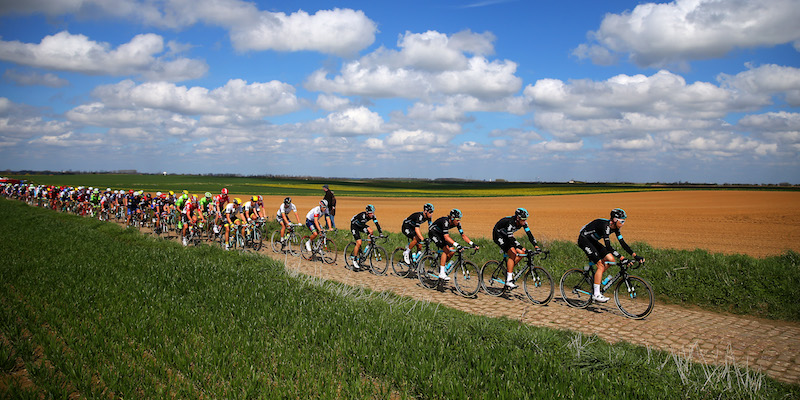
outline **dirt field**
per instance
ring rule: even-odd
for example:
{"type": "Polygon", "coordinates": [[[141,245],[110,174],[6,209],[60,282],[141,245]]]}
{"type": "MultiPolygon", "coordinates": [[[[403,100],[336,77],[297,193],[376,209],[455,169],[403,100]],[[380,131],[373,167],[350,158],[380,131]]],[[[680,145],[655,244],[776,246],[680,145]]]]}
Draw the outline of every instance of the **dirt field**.
{"type": "MultiPolygon", "coordinates": [[[[376,206],[376,213],[383,228],[393,232],[399,232],[402,220],[413,212],[420,210],[425,202],[431,201],[436,208],[434,219],[443,215],[453,208],[460,208],[464,214],[462,224],[467,235],[473,237],[491,237],[491,229],[499,218],[512,214],[517,207],[526,207],[532,214],[529,224],[538,240],[575,240],[582,226],[595,218],[608,218],[609,211],[616,207],[624,208],[630,217],[622,231],[628,243],[643,241],[660,248],[693,249],[699,248],[722,253],[742,253],[760,257],[779,254],[788,249],[800,252],[800,192],[736,191],[679,191],[608,194],[497,198],[381,198],[337,197],[337,214],[335,221],[338,228],[349,229],[349,219],[370,203],[376,206]]],[[[301,218],[324,196],[321,189],[319,197],[292,196],[301,218]]],[[[264,199],[271,219],[283,198],[269,196],[264,199]]]]}

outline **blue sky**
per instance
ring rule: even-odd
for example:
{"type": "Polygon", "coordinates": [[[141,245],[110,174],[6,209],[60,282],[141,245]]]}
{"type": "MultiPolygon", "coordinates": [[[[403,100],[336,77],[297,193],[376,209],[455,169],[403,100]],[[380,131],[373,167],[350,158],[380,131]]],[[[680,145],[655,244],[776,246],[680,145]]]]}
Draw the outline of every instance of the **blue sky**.
{"type": "Polygon", "coordinates": [[[626,181],[631,182],[800,183],[800,4],[800,0],[683,0],[665,3],[585,1],[556,2],[488,0],[379,2],[373,1],[109,0],[0,0],[0,169],[135,170],[146,172],[266,174],[342,177],[384,177],[500,179],[528,181],[626,181]]]}

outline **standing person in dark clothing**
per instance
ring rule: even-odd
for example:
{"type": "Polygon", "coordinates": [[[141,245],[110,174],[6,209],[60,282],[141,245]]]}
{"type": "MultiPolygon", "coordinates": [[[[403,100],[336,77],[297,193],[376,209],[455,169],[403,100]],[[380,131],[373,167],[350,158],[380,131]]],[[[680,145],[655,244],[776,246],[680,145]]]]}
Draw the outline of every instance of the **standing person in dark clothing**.
{"type": "Polygon", "coordinates": [[[324,200],[327,200],[330,220],[331,221],[331,225],[330,229],[336,230],[335,220],[334,219],[336,211],[336,199],[333,191],[330,190],[326,183],[323,187],[323,191],[325,192],[324,196],[324,200]]]}

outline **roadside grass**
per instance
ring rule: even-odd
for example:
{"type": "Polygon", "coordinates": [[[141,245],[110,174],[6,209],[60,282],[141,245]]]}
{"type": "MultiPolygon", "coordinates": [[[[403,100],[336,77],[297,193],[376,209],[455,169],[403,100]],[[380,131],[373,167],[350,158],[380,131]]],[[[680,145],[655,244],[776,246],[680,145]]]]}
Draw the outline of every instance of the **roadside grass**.
{"type": "Polygon", "coordinates": [[[388,293],[365,290],[286,271],[282,264],[260,256],[226,252],[210,246],[185,248],[174,242],[154,239],[112,224],[57,213],[2,199],[0,203],[0,251],[5,261],[0,266],[0,393],[13,398],[63,397],[196,398],[633,398],[798,398],[800,387],[782,384],[746,369],[697,365],[675,355],[622,343],[611,345],[592,336],[529,326],[507,318],[485,318],[388,293]]]}

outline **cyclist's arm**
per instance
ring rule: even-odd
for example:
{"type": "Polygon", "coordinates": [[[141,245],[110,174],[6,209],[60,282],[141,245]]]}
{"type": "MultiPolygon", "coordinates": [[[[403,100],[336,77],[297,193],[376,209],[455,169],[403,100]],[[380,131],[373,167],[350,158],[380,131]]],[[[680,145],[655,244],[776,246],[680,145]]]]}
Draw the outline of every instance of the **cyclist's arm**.
{"type": "Polygon", "coordinates": [[[534,247],[537,248],[539,247],[538,243],[535,238],[527,224],[525,224],[524,227],[525,232],[529,240],[534,247]]]}
{"type": "Polygon", "coordinates": [[[630,255],[636,258],[636,254],[631,248],[624,240],[622,235],[620,231],[616,231],[617,239],[620,244],[626,252],[630,255]]]}

